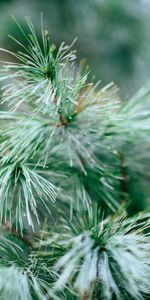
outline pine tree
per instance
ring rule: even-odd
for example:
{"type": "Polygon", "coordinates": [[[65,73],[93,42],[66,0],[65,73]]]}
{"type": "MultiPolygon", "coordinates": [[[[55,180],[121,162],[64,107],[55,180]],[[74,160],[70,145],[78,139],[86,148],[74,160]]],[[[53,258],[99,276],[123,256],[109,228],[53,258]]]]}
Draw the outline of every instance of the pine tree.
{"type": "Polygon", "coordinates": [[[25,39],[25,45],[11,36],[18,46],[18,53],[0,49],[13,58],[12,62],[2,62],[0,73],[0,79],[3,83],[1,101],[5,108],[0,110],[0,218],[1,222],[0,247],[0,300],[47,300],[51,299],[84,300],[125,300],[134,299],[139,300],[148,299],[150,294],[150,243],[149,230],[150,226],[149,201],[150,194],[148,185],[150,174],[149,170],[150,130],[150,113],[149,88],[144,88],[134,97],[125,103],[120,101],[118,88],[112,83],[104,87],[89,82],[89,70],[85,67],[83,61],[77,68],[76,59],[76,53],[72,48],[74,43],[69,46],[63,43],[57,51],[49,38],[48,32],[43,29],[43,20],[41,24],[41,40],[38,40],[35,29],[30,19],[26,18],[28,32],[24,31],[19,23],[15,20],[25,39]]]}

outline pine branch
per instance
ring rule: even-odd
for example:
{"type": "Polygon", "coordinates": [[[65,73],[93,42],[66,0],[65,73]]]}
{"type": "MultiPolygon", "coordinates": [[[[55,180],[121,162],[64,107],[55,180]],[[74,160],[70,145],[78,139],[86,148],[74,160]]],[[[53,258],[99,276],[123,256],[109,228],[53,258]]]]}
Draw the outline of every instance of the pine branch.
{"type": "Polygon", "coordinates": [[[146,231],[149,227],[149,222],[147,222],[148,215],[138,216],[131,219],[127,219],[122,216],[106,220],[100,221],[100,215],[93,208],[92,215],[84,214],[79,214],[71,221],[63,219],[63,230],[61,229],[55,233],[51,233],[42,244],[49,247],[43,253],[49,257],[53,256],[57,260],[53,267],[61,272],[54,286],[55,290],[63,290],[67,282],[74,290],[78,291],[79,299],[93,299],[94,295],[98,295],[102,299],[113,299],[114,295],[118,299],[129,299],[130,297],[134,299],[144,299],[149,292],[149,282],[150,266],[148,261],[150,244],[149,234],[147,236],[146,231]],[[92,287],[94,282],[96,285],[96,292],[92,287]]]}
{"type": "MultiPolygon", "coordinates": [[[[1,231],[0,244],[0,264],[1,262],[0,271],[0,299],[3,300],[11,298],[17,300],[30,300],[34,299],[39,300],[47,300],[46,293],[48,293],[52,298],[53,292],[50,287],[53,281],[55,276],[48,270],[40,260],[37,262],[36,258],[30,247],[25,243],[17,238],[3,231],[3,234],[1,231]],[[40,268],[37,264],[41,263],[42,273],[40,268]]],[[[58,300],[57,296],[55,299],[58,300]]]]}
{"type": "Polygon", "coordinates": [[[10,233],[0,236],[0,299],[4,300],[12,297],[17,300],[45,300],[52,299],[56,300],[65,299],[69,300],[84,299],[129,300],[127,299],[143,300],[150,295],[149,282],[150,266],[148,261],[150,248],[149,229],[149,213],[131,218],[120,215],[120,210],[125,210],[129,200],[135,201],[130,186],[135,189],[137,182],[142,183],[139,190],[147,192],[144,184],[148,181],[150,173],[148,167],[149,156],[150,114],[149,89],[144,89],[128,102],[122,105],[118,95],[118,88],[112,83],[102,88],[99,81],[96,85],[88,82],[89,69],[84,69],[82,64],[77,68],[75,51],[71,49],[73,45],[68,46],[63,43],[57,51],[49,39],[48,32],[43,30],[43,22],[41,18],[41,39],[38,38],[31,20],[26,18],[28,33],[24,32],[17,20],[15,20],[28,44],[27,47],[15,38],[11,37],[21,50],[17,54],[5,49],[1,49],[16,59],[16,62],[4,62],[0,72],[0,80],[5,83],[2,88],[2,102],[7,104],[9,111],[0,111],[0,216],[2,225],[9,225],[10,233]],[[24,232],[25,224],[35,232],[37,224],[42,228],[45,217],[50,231],[38,235],[39,239],[37,249],[33,242],[30,246],[24,232]],[[141,155],[139,149],[140,143],[143,147],[141,155]],[[139,181],[133,180],[136,173],[139,181]],[[121,199],[125,207],[121,208],[121,199]],[[100,213],[97,207],[101,207],[100,213]]]}
{"type": "Polygon", "coordinates": [[[43,177],[36,171],[27,165],[25,164],[16,164],[12,163],[14,164],[9,164],[1,168],[0,173],[0,195],[1,201],[0,206],[1,222],[5,222],[8,220],[12,223],[14,218],[16,223],[16,229],[20,229],[22,232],[24,225],[23,219],[26,218],[29,224],[34,231],[34,217],[39,224],[38,211],[38,207],[37,203],[41,203],[46,210],[50,211],[49,205],[55,201],[57,193],[57,188],[43,177]]]}

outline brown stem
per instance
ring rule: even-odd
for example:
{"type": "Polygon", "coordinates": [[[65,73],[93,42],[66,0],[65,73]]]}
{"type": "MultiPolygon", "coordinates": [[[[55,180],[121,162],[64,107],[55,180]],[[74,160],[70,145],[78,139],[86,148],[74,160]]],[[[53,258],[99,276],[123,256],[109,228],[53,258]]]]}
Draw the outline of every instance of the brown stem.
{"type": "Polygon", "coordinates": [[[63,115],[61,113],[60,115],[59,119],[60,117],[60,122],[62,126],[63,126],[67,125],[68,122],[67,121],[63,115]]]}
{"type": "Polygon", "coordinates": [[[13,235],[14,236],[20,239],[24,242],[30,246],[32,246],[32,242],[31,241],[26,235],[22,235],[17,231],[13,228],[10,222],[6,222],[3,226],[3,228],[13,235]]]}
{"type": "MultiPolygon", "coordinates": [[[[61,126],[59,125],[63,126],[67,125],[68,122],[67,121],[63,115],[61,114],[59,114],[60,125],[59,123],[58,126],[61,126]]],[[[58,101],[57,97],[55,94],[54,101],[55,105],[57,105],[57,101],[58,101]]]]}
{"type": "Polygon", "coordinates": [[[84,293],[82,297],[82,300],[88,300],[88,292],[86,291],[84,291],[84,293]]]}
{"type": "Polygon", "coordinates": [[[96,284],[96,280],[94,283],[94,288],[93,293],[92,300],[97,300],[97,293],[96,284]]]}

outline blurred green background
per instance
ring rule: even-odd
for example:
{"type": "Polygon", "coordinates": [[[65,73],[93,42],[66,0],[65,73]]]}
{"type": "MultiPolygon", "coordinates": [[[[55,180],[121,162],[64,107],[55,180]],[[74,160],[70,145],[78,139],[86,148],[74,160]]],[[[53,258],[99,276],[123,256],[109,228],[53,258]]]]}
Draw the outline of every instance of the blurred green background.
{"type": "MultiPolygon", "coordinates": [[[[124,99],[128,98],[132,95],[149,80],[150,74],[150,31],[149,27],[150,23],[150,0],[145,1],[139,0],[0,0],[0,47],[3,47],[15,50],[16,45],[9,39],[8,34],[10,33],[20,39],[20,34],[16,26],[11,17],[12,14],[22,21],[24,16],[30,16],[40,34],[40,13],[43,12],[44,16],[45,28],[49,31],[52,41],[58,46],[63,40],[70,44],[74,38],[78,37],[75,48],[78,50],[78,55],[79,59],[86,58],[92,72],[96,76],[96,80],[101,79],[104,84],[113,81],[119,86],[124,99]]],[[[0,54],[0,59],[2,59],[2,54],[0,54]]]]}

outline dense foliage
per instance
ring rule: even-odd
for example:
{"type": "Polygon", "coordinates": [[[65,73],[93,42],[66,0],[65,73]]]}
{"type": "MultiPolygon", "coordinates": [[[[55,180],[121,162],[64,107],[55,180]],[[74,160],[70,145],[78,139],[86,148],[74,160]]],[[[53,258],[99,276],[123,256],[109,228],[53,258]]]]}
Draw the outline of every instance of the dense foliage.
{"type": "Polygon", "coordinates": [[[150,155],[150,103],[149,88],[144,88],[126,103],[120,101],[118,89],[112,82],[103,88],[100,82],[96,84],[90,83],[90,74],[83,61],[77,68],[76,59],[76,52],[72,48],[74,43],[69,46],[63,43],[57,51],[51,42],[47,31],[43,30],[43,21],[41,17],[41,40],[37,38],[36,32],[31,20],[27,18],[28,33],[15,20],[25,40],[24,44],[12,37],[13,41],[17,43],[18,49],[16,53],[0,48],[5,54],[13,57],[12,62],[3,62],[0,71],[0,79],[2,83],[2,92],[0,118],[0,216],[1,224],[0,247],[0,299],[27,300],[70,299],[95,300],[105,299],[109,300],[148,299],[150,292],[149,282],[150,278],[150,270],[149,203],[150,193],[148,184],[150,175],[149,169],[150,155]]]}

